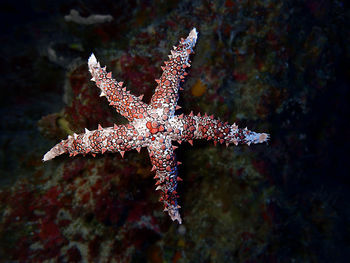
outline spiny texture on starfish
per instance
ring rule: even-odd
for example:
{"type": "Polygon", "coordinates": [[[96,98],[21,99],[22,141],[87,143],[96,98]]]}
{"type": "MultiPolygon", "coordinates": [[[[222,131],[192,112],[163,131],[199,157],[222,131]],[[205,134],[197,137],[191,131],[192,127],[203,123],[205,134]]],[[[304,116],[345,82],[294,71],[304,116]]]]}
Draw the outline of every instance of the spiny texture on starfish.
{"type": "Polygon", "coordinates": [[[178,91],[186,73],[186,68],[190,66],[189,56],[193,51],[197,38],[197,32],[194,27],[186,39],[181,39],[180,43],[171,50],[171,55],[162,68],[163,72],[160,79],[156,79],[157,85],[155,92],[149,104],[142,102],[142,96],[137,97],[133,95],[124,87],[122,82],[118,82],[112,78],[111,72],[107,73],[105,68],[101,68],[100,64],[92,53],[88,61],[89,69],[97,86],[101,89],[101,96],[105,96],[111,105],[122,115],[130,121],[128,125],[114,125],[114,127],[102,128],[99,124],[97,130],[91,131],[85,129],[85,133],[79,135],[75,134],[60,142],[44,155],[43,160],[44,162],[64,153],[69,153],[71,157],[80,154],[93,154],[111,152],[119,152],[123,158],[125,151],[135,149],[140,152],[141,147],[147,147],[153,166],[151,170],[156,172],[155,176],[157,188],[160,192],[160,200],[164,205],[164,211],[167,211],[172,220],[176,220],[181,224],[182,220],[180,216],[177,200],[178,196],[176,190],[178,181],[182,180],[177,174],[177,163],[174,152],[177,147],[172,145],[173,141],[181,142],[188,141],[191,145],[194,139],[202,139],[213,140],[214,144],[221,143],[238,145],[239,143],[243,144],[260,143],[267,141],[270,135],[264,133],[256,133],[246,129],[241,129],[235,124],[231,125],[206,114],[202,116],[199,112],[195,117],[192,112],[188,115],[174,115],[177,108],[178,91]]]}

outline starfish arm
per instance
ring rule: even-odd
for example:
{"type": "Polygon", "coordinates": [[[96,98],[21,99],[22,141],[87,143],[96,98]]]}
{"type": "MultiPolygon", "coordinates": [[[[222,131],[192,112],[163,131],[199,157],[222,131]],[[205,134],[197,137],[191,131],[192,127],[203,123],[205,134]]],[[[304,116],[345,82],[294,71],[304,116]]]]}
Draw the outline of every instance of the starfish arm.
{"type": "Polygon", "coordinates": [[[241,144],[247,144],[247,145],[260,143],[267,142],[269,138],[269,134],[263,133],[258,133],[248,130],[247,128],[243,129],[239,128],[235,123],[231,125],[226,122],[225,123],[217,119],[215,119],[213,115],[209,116],[200,116],[200,113],[195,117],[192,113],[190,114],[178,119],[177,125],[180,132],[174,136],[173,140],[188,141],[192,144],[192,139],[202,139],[213,140],[214,144],[221,143],[221,144],[225,143],[227,146],[232,143],[236,145],[241,144]]]}
{"type": "Polygon", "coordinates": [[[142,102],[142,96],[138,97],[133,95],[123,87],[123,82],[117,82],[112,76],[111,72],[107,73],[105,68],[101,68],[100,63],[95,59],[97,58],[92,53],[88,61],[89,70],[92,76],[92,79],[101,90],[100,97],[105,96],[109,102],[117,111],[119,113],[130,121],[137,119],[142,118],[146,115],[147,104],[142,102]]]}
{"type": "Polygon", "coordinates": [[[155,179],[157,180],[156,184],[157,188],[155,189],[161,191],[161,196],[159,200],[163,203],[165,212],[166,210],[173,221],[177,220],[181,225],[182,221],[179,211],[180,206],[178,205],[177,200],[178,196],[176,190],[178,181],[182,179],[177,176],[177,172],[178,173],[176,160],[172,145],[170,140],[165,140],[161,137],[154,141],[148,148],[149,153],[151,160],[153,166],[152,171],[156,171],[155,179]]]}
{"type": "Polygon", "coordinates": [[[183,81],[185,75],[187,75],[185,68],[190,67],[189,60],[189,56],[193,51],[193,47],[195,46],[198,34],[195,28],[193,28],[186,39],[180,41],[179,45],[175,46],[173,50],[171,50],[171,55],[169,55],[169,60],[165,62],[165,66],[162,68],[163,72],[160,79],[155,79],[158,85],[153,96],[152,97],[150,105],[155,109],[160,108],[170,110],[170,115],[174,113],[178,98],[178,90],[180,86],[180,82],[183,81]]]}
{"type": "Polygon", "coordinates": [[[56,145],[48,152],[43,156],[43,162],[54,158],[64,153],[68,153],[72,156],[76,156],[78,154],[91,154],[94,156],[96,154],[108,152],[119,152],[124,157],[125,151],[136,149],[140,151],[141,147],[147,146],[151,140],[143,136],[143,134],[139,134],[133,125],[129,124],[127,125],[115,125],[114,127],[102,128],[100,125],[98,130],[94,130],[92,131],[86,130],[86,132],[79,135],[75,134],[62,141],[56,145]]]}

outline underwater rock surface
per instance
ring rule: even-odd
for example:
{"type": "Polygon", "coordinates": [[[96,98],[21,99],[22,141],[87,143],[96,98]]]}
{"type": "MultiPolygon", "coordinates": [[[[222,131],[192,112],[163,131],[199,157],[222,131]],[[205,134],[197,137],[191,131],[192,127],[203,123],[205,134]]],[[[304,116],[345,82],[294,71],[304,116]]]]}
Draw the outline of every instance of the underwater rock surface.
{"type": "Polygon", "coordinates": [[[347,80],[348,68],[344,66],[348,40],[345,23],[347,19],[343,1],[197,1],[150,1],[143,3],[132,1],[83,1],[63,1],[47,6],[39,2],[27,2],[20,6],[6,0],[1,11],[5,29],[1,36],[2,76],[0,80],[5,96],[1,97],[1,131],[0,258],[7,262],[146,262],[282,262],[289,261],[342,262],[349,254],[346,241],[349,213],[349,186],[346,175],[350,173],[346,158],[347,146],[338,136],[350,134],[346,124],[349,114],[347,80]],[[201,33],[190,71],[181,93],[179,103],[186,115],[186,109],[216,115],[220,119],[270,133],[272,139],[269,146],[223,148],[198,141],[193,146],[183,145],[177,150],[177,159],[183,162],[180,172],[184,181],[179,188],[184,223],[180,227],[172,223],[162,211],[154,187],[147,151],[128,153],[124,158],[108,154],[94,158],[60,158],[44,165],[41,161],[42,155],[50,146],[71,134],[96,129],[97,125],[109,126],[125,121],[100,100],[98,91],[91,82],[85,61],[93,50],[119,78],[123,79],[134,94],[144,94],[144,101],[148,102],[153,94],[154,77],[161,75],[161,66],[171,47],[194,26],[201,33]],[[71,9],[77,10],[82,19],[96,14],[114,17],[101,23],[81,24],[65,20],[71,9]]]}

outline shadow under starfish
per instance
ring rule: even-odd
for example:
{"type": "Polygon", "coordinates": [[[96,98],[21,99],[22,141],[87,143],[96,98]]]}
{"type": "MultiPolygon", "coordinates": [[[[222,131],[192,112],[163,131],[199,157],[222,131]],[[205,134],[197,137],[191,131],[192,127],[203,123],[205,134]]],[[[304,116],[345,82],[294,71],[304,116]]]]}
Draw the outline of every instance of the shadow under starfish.
{"type": "Polygon", "coordinates": [[[186,75],[186,68],[190,67],[189,58],[196,43],[198,34],[194,27],[186,39],[181,39],[180,43],[171,50],[171,55],[162,68],[163,72],[160,78],[155,80],[158,84],[149,104],[144,103],[141,96],[137,97],[133,95],[123,86],[123,82],[118,82],[112,78],[111,72],[107,73],[105,67],[101,68],[100,64],[92,53],[88,61],[89,69],[96,84],[101,90],[100,96],[105,96],[111,105],[123,116],[129,120],[128,125],[114,125],[114,127],[102,128],[99,124],[97,130],[91,131],[85,129],[85,133],[79,135],[75,134],[60,142],[44,155],[43,161],[47,161],[64,153],[69,153],[71,157],[80,154],[93,154],[111,152],[118,152],[123,156],[126,151],[134,149],[140,151],[141,147],[147,147],[153,167],[152,171],[156,171],[156,190],[160,191],[160,200],[164,205],[164,211],[167,211],[172,220],[177,220],[181,225],[182,221],[177,200],[178,196],[176,190],[178,181],[183,180],[178,176],[177,167],[178,163],[175,157],[174,150],[178,147],[172,145],[172,141],[187,141],[192,145],[194,139],[202,139],[213,140],[215,144],[219,143],[232,144],[253,144],[265,142],[269,139],[269,135],[265,133],[256,133],[247,129],[241,129],[235,124],[231,125],[223,122],[211,116],[199,114],[195,116],[192,112],[188,115],[175,115],[175,110],[180,108],[177,104],[180,85],[186,75]]]}

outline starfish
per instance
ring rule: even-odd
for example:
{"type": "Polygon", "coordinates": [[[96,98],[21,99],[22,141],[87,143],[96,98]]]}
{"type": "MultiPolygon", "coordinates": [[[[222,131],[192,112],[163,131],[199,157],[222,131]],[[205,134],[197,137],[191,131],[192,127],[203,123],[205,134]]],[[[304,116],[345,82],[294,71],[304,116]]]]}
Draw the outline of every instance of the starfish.
{"type": "Polygon", "coordinates": [[[101,91],[100,97],[105,96],[111,105],[130,122],[125,125],[116,125],[104,128],[99,125],[97,130],[90,131],[85,128],[85,133],[70,136],[56,145],[44,155],[43,161],[47,161],[66,152],[71,156],[91,154],[94,156],[98,153],[113,152],[119,152],[123,158],[125,151],[135,149],[139,152],[142,147],[147,147],[152,165],[152,171],[156,171],[156,190],[160,191],[160,201],[164,204],[164,209],[173,221],[177,220],[180,225],[182,221],[179,211],[178,196],[176,191],[178,182],[183,180],[178,176],[178,167],[181,163],[176,161],[174,150],[178,147],[172,144],[175,140],[179,143],[186,141],[193,145],[193,139],[203,139],[212,140],[215,145],[219,143],[228,145],[233,144],[253,144],[266,142],[269,138],[269,134],[253,132],[247,129],[240,129],[235,123],[231,125],[206,114],[200,114],[194,115],[192,111],[189,115],[175,115],[175,111],[180,108],[177,104],[180,86],[187,74],[186,70],[190,65],[189,57],[196,43],[198,34],[194,27],[186,39],[181,39],[178,45],[173,47],[169,59],[162,68],[163,72],[160,78],[155,80],[158,84],[149,104],[144,103],[142,99],[143,95],[137,97],[133,95],[123,86],[123,82],[118,82],[112,78],[112,73],[106,71],[106,67],[101,67],[93,53],[88,60],[88,64],[92,79],[101,91]]]}

